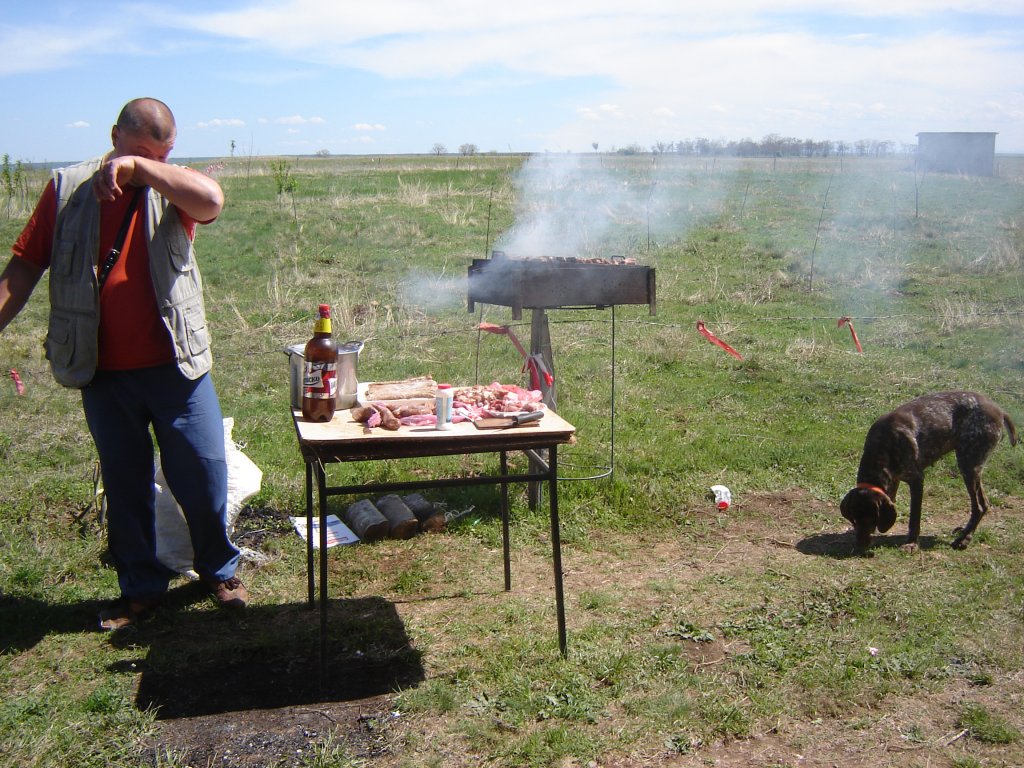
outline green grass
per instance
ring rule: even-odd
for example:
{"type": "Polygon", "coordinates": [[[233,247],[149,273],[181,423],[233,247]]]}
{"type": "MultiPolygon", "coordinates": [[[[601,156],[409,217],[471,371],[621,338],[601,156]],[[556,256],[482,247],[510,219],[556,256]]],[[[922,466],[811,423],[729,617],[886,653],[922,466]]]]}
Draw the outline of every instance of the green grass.
{"type": "MultiPolygon", "coordinates": [[[[391,765],[557,765],[690,755],[711,760],[716,746],[769,735],[792,750],[829,755],[829,743],[915,747],[918,764],[1005,765],[1024,763],[1020,740],[1024,617],[1024,479],[1020,451],[1000,446],[984,474],[993,507],[966,552],[950,550],[951,529],[966,519],[966,496],[951,458],[939,463],[927,476],[922,552],[904,554],[906,490],[896,499],[901,521],[871,558],[850,557],[837,501],[853,482],[866,428],[879,413],[930,389],[975,388],[989,393],[1024,425],[1021,256],[1024,245],[1024,160],[1001,158],[999,178],[915,177],[907,160],[719,161],[594,155],[575,172],[582,220],[609,211],[615,224],[585,244],[586,252],[631,256],[657,270],[657,315],[637,306],[615,309],[615,369],[611,367],[612,311],[572,310],[550,312],[560,413],[578,428],[578,443],[559,452],[564,478],[588,478],[615,464],[611,478],[565,480],[560,487],[570,654],[559,657],[554,629],[546,510],[513,495],[513,591],[501,591],[501,534],[493,491],[477,489],[432,495],[463,515],[446,533],[331,551],[331,644],[334,663],[394,670],[401,681],[386,706],[400,714],[372,733],[391,765]],[[730,486],[735,504],[723,515],[712,508],[708,488],[717,482],[730,486]],[[744,355],[736,361],[696,333],[698,320],[744,355]],[[857,355],[841,316],[851,316],[865,351],[857,355]]],[[[289,158],[290,190],[279,195],[268,159],[232,158],[220,174],[229,205],[197,240],[215,346],[215,380],[236,440],[263,471],[263,488],[240,519],[270,562],[244,571],[256,599],[246,618],[223,616],[183,586],[169,609],[122,643],[90,631],[97,608],[117,591],[92,507],[94,455],[76,394],[53,383],[40,348],[47,314],[46,282],[0,339],[0,365],[20,371],[27,394],[0,385],[0,766],[187,765],[191,758],[178,747],[154,748],[166,726],[139,699],[153,679],[178,679],[183,695],[202,681],[187,677],[236,645],[253,663],[314,654],[317,623],[303,611],[306,557],[286,518],[303,510],[302,469],[288,412],[287,345],[308,338],[317,303],[331,303],[336,337],[365,340],[360,379],[394,379],[428,373],[459,383],[522,382],[519,357],[507,339],[475,332],[480,320],[510,325],[525,343],[530,327],[499,306],[466,311],[465,268],[531,209],[569,205],[578,197],[540,185],[537,203],[525,198],[517,176],[523,157],[289,158]]],[[[278,765],[361,765],[366,744],[324,731],[304,756],[278,765]]],[[[361,479],[404,479],[460,467],[456,459],[352,467],[361,479]]],[[[29,212],[19,210],[0,230],[12,243],[29,212]]],[[[487,471],[487,459],[473,457],[468,471],[487,471]]]]}

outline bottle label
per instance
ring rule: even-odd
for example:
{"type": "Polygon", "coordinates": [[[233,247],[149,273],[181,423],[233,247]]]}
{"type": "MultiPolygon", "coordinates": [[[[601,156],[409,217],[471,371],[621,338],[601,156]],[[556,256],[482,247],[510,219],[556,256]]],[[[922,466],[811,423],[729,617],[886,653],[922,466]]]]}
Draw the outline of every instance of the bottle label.
{"type": "Polygon", "coordinates": [[[304,365],[303,386],[303,397],[314,399],[335,399],[337,392],[337,379],[336,374],[337,364],[333,362],[312,362],[306,361],[304,365]]]}

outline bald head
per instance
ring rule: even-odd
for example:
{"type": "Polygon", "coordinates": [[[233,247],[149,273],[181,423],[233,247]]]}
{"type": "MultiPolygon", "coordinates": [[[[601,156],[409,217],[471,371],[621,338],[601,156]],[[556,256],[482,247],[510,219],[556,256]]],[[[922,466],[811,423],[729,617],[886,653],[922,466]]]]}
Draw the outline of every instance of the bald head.
{"type": "Polygon", "coordinates": [[[176,137],[176,127],[174,117],[167,105],[158,100],[150,98],[139,98],[128,102],[121,110],[116,125],[122,131],[140,136],[144,136],[161,143],[172,143],[176,137]]]}
{"type": "Polygon", "coordinates": [[[137,155],[165,163],[174,146],[176,135],[176,127],[174,118],[169,108],[163,102],[150,98],[139,98],[129,102],[123,107],[111,132],[111,138],[114,149],[113,156],[137,155]]]}

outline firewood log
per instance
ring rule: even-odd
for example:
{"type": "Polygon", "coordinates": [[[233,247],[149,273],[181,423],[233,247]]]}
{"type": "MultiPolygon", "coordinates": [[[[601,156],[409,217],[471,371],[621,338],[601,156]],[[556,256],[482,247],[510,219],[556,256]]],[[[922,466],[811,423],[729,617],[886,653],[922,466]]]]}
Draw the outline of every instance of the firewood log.
{"type": "Polygon", "coordinates": [[[439,511],[419,523],[422,532],[429,533],[436,533],[444,530],[447,522],[445,514],[439,511]]]}
{"type": "Polygon", "coordinates": [[[363,499],[352,504],[346,509],[342,516],[345,523],[362,541],[367,542],[385,538],[389,533],[390,525],[387,519],[369,499],[363,499]]]}
{"type": "Polygon", "coordinates": [[[414,514],[400,497],[394,494],[388,494],[376,500],[376,507],[386,519],[389,526],[389,536],[398,539],[409,539],[416,535],[419,529],[419,523],[414,514]]]}
{"type": "Polygon", "coordinates": [[[421,524],[435,513],[437,509],[434,503],[428,500],[419,493],[413,493],[402,497],[405,503],[413,513],[421,524]]]}

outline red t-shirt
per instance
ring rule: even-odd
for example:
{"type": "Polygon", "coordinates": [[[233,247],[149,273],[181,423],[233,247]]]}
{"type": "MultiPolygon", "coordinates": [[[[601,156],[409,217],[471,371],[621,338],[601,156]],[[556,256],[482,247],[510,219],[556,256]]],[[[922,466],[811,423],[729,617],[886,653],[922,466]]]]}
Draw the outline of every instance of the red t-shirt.
{"type": "MultiPolygon", "coordinates": [[[[121,255],[108,277],[100,296],[99,356],[98,368],[102,370],[125,370],[160,365],[176,360],[171,337],[159,314],[149,269],[149,260],[144,220],[145,202],[140,199],[132,220],[121,255]]],[[[14,255],[44,269],[49,268],[56,217],[57,199],[52,179],[44,191],[32,215],[12,249],[14,255]]],[[[127,190],[117,201],[100,203],[100,223],[99,254],[106,255],[113,245],[133,196],[133,190],[127,190]]],[[[195,235],[196,222],[178,208],[179,216],[191,239],[195,235]]]]}

